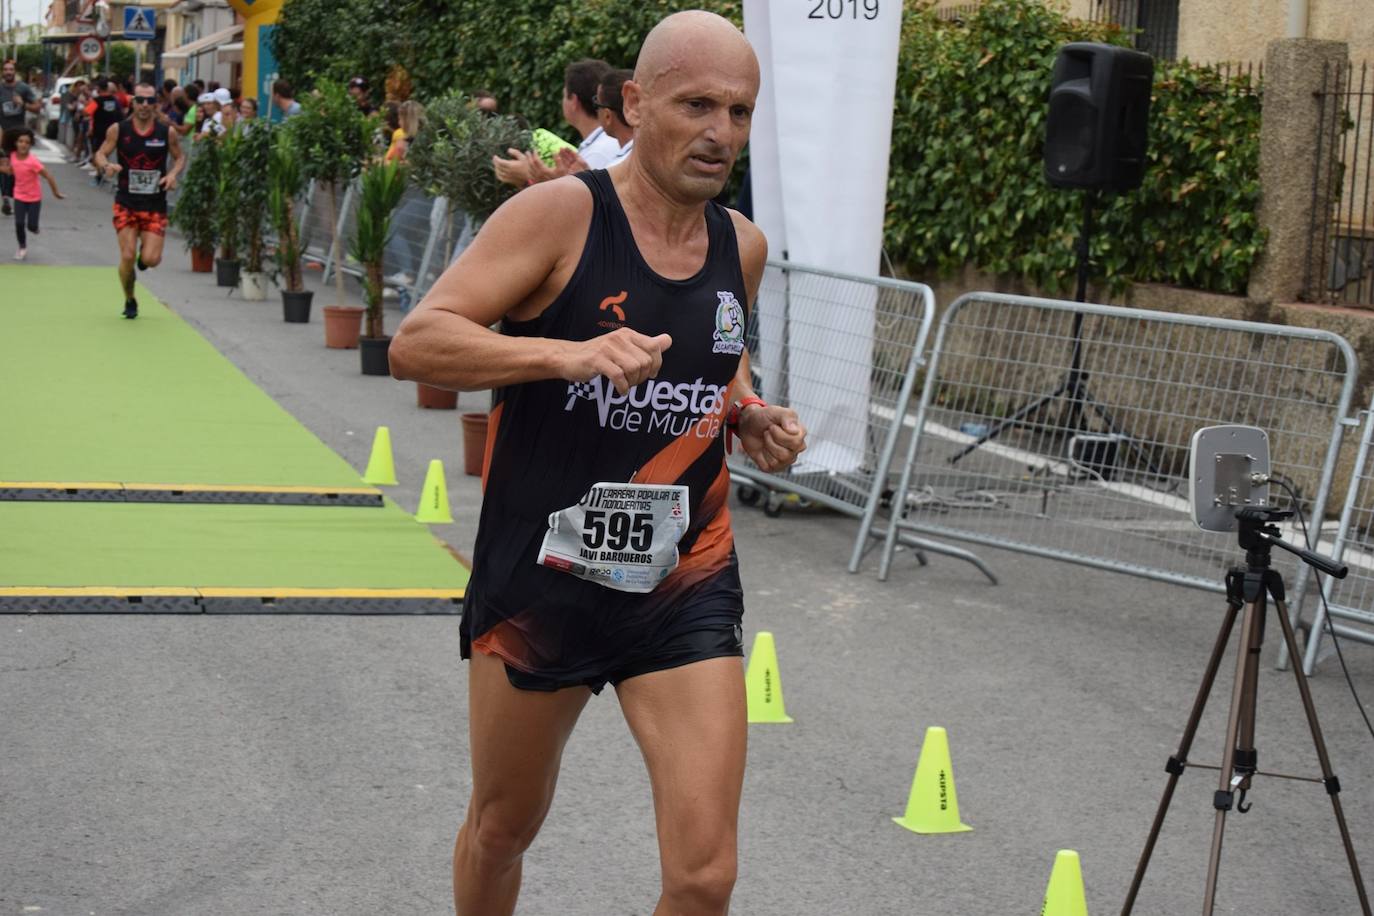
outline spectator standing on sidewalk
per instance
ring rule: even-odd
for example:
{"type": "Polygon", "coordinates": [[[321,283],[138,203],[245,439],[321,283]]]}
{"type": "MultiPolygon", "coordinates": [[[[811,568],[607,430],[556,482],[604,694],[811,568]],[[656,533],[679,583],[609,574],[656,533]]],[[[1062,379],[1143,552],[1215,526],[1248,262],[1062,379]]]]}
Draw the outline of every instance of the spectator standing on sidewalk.
{"type": "Polygon", "coordinates": [[[362,77],[354,77],[348,82],[347,91],[353,98],[359,109],[366,115],[374,114],[378,109],[370,102],[368,81],[362,77]]]}
{"type": "MultiPolygon", "coordinates": [[[[0,141],[9,149],[9,138],[12,131],[26,128],[26,113],[41,110],[41,102],[32,88],[26,83],[18,79],[16,62],[8,58],[0,69],[0,141]]],[[[13,176],[0,174],[0,197],[4,198],[0,208],[5,216],[11,214],[14,182],[13,176]]]]}
{"type": "MultiPolygon", "coordinates": [[[[583,138],[576,151],[591,168],[603,168],[609,165],[621,149],[619,142],[605,132],[600,122],[596,105],[596,96],[601,79],[613,69],[603,60],[581,59],[566,66],[562,105],[563,117],[583,138]]],[[[532,177],[527,156],[519,151],[509,150],[510,159],[493,158],[493,164],[498,180],[520,187],[531,183],[532,177]]]]}
{"type": "MultiPolygon", "coordinates": [[[[605,135],[614,139],[619,148],[606,167],[612,167],[627,158],[633,150],[635,130],[626,120],[623,108],[622,86],[633,77],[633,71],[626,69],[610,70],[603,76],[597,88],[596,105],[598,120],[605,135]]],[[[520,154],[512,151],[513,156],[523,159],[529,185],[549,181],[568,175],[589,170],[593,167],[580,155],[568,147],[558,151],[555,166],[547,166],[539,156],[533,152],[520,154]]]]}
{"type": "MultiPolygon", "coordinates": [[[[87,105],[86,112],[90,119],[90,142],[93,147],[98,147],[112,126],[121,122],[126,116],[127,108],[119,103],[113,81],[106,77],[99,77],[96,81],[96,95],[87,105]]],[[[92,184],[97,186],[101,185],[104,176],[98,169],[92,179],[92,184]]]]}
{"type": "Polygon", "coordinates": [[[271,100],[272,104],[281,114],[283,120],[288,119],[301,112],[301,104],[294,99],[294,89],[286,79],[276,79],[272,85],[271,100]]]}
{"type": "MultiPolygon", "coordinates": [[[[635,130],[627,121],[624,114],[622,88],[625,83],[633,78],[633,70],[621,69],[612,71],[602,78],[598,86],[596,103],[599,121],[605,133],[615,138],[620,147],[607,167],[623,161],[633,150],[635,130]]],[[[571,161],[560,161],[565,170],[581,170],[574,167],[579,164],[571,161]]],[[[585,168],[592,168],[583,158],[581,165],[585,168]]]]}
{"type": "Polygon", "coordinates": [[[35,138],[34,132],[26,127],[16,129],[7,135],[3,144],[3,157],[0,161],[0,173],[8,176],[13,183],[14,210],[17,244],[15,260],[24,261],[27,255],[26,231],[38,235],[42,193],[40,178],[47,179],[55,198],[64,199],[53,176],[31,151],[35,138]]]}

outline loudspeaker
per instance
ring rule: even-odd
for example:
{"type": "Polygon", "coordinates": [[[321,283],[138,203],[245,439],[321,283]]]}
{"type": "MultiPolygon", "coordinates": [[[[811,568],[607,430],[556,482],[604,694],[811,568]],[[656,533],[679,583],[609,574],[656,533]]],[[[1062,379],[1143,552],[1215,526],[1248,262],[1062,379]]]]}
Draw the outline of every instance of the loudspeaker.
{"type": "Polygon", "coordinates": [[[1145,53],[1113,45],[1083,42],[1067,44],[1060,49],[1054,66],[1046,129],[1045,156],[1045,178],[1055,187],[1125,191],[1139,186],[1143,177],[1147,145],[1148,117],[1153,75],[1153,59],[1145,53]]]}

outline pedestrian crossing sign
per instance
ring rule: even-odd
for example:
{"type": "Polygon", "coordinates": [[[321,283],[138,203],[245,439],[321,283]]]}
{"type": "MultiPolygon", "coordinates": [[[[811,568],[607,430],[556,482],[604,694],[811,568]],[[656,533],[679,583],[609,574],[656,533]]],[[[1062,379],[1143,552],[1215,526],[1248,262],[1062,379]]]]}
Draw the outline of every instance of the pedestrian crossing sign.
{"type": "Polygon", "coordinates": [[[151,40],[155,38],[156,27],[155,12],[152,8],[132,6],[124,7],[124,38],[132,40],[151,40]]]}

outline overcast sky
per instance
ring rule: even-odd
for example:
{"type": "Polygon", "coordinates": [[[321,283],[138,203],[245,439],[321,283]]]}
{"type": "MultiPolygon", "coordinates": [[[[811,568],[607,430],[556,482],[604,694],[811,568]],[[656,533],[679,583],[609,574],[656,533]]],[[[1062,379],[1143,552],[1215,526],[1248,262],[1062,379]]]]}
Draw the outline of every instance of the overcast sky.
{"type": "MultiPolygon", "coordinates": [[[[49,4],[48,0],[13,0],[14,18],[21,24],[25,25],[37,23],[41,23],[49,4]]],[[[6,0],[6,6],[9,7],[9,0],[6,0]]]]}

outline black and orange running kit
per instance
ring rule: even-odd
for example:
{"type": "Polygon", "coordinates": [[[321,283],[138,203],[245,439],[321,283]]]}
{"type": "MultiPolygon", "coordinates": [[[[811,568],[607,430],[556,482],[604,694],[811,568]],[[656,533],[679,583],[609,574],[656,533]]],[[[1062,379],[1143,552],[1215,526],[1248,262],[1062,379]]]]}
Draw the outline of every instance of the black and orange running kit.
{"type": "Polygon", "coordinates": [[[690,279],[670,280],[655,273],[642,258],[608,173],[602,170],[577,174],[591,191],[595,205],[580,261],[567,287],[541,315],[527,322],[504,321],[505,335],[584,341],[625,326],[645,335],[671,335],[659,374],[621,396],[604,376],[582,384],[550,379],[500,389],[490,417],[483,506],[461,626],[463,658],[475,650],[503,658],[511,684],[524,689],[551,690],[584,684],[598,693],[605,684],[710,658],[742,655],[742,593],[727,503],[730,481],[725,463],[724,424],[743,347],[748,301],[731,214],[713,202],[705,206],[710,246],[702,269],[690,279]],[[679,534],[676,566],[655,552],[667,532],[679,534]],[[569,517],[575,526],[562,554],[553,549],[552,528],[568,533],[569,517]]]}
{"type": "Polygon", "coordinates": [[[147,133],[140,132],[134,120],[130,118],[120,122],[116,150],[121,167],[113,210],[113,222],[117,231],[131,227],[139,231],[165,235],[167,223],[167,195],[160,183],[168,172],[170,127],[166,124],[153,121],[147,133]]]}

